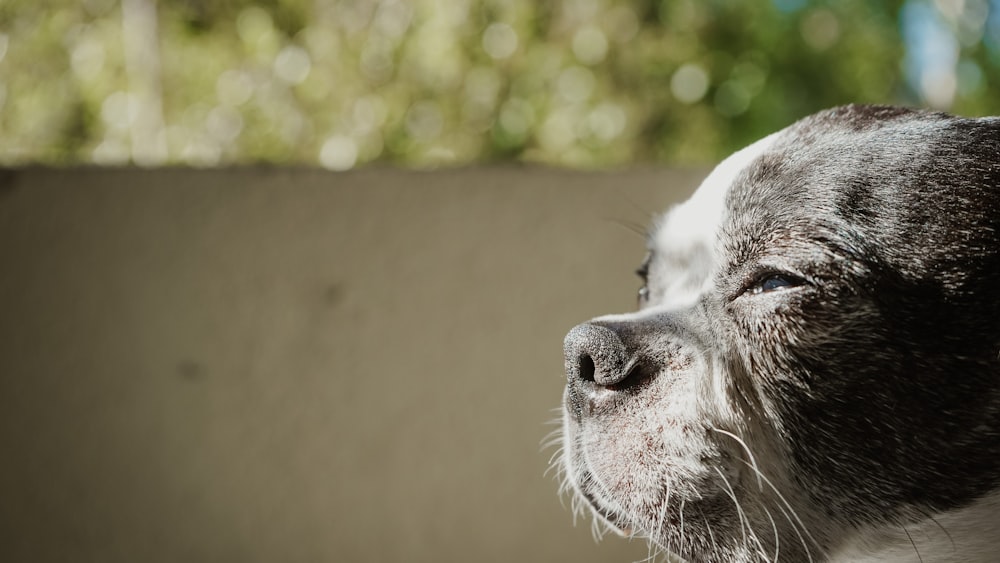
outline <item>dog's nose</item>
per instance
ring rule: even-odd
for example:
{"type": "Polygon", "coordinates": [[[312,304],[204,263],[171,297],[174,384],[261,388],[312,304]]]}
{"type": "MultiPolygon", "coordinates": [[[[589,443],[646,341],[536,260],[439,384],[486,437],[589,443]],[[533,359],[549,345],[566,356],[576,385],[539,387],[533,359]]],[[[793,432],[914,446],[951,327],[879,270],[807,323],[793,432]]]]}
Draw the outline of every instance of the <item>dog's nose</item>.
{"type": "Polygon", "coordinates": [[[628,375],[633,365],[632,356],[618,333],[607,327],[588,323],[583,323],[571,329],[564,341],[564,354],[566,373],[570,381],[579,380],[593,382],[602,386],[611,386],[622,382],[628,375]]]}

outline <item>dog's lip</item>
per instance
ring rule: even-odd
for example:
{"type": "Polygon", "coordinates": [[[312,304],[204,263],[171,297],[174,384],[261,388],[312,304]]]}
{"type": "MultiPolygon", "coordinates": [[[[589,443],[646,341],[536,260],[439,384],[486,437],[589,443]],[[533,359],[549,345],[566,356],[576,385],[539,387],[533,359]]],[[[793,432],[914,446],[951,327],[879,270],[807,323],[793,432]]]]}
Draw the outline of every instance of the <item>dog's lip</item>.
{"type": "Polygon", "coordinates": [[[624,401],[644,391],[641,386],[634,386],[623,389],[604,387],[591,384],[582,390],[586,408],[585,412],[590,415],[595,415],[613,410],[624,401]]]}

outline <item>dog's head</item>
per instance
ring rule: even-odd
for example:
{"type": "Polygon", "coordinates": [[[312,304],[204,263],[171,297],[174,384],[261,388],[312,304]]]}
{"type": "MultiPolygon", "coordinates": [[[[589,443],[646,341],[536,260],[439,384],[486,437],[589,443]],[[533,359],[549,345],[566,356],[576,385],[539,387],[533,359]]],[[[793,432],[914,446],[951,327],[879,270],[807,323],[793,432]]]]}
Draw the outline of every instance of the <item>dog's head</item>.
{"type": "Polygon", "coordinates": [[[694,561],[821,561],[869,530],[905,527],[974,504],[1000,485],[1000,119],[968,119],[896,108],[848,106],[816,114],[729,157],[710,174],[691,199],[664,214],[649,237],[637,312],[601,317],[573,328],[565,339],[566,384],[561,465],[576,498],[611,528],[645,536],[663,548],[694,561]]]}

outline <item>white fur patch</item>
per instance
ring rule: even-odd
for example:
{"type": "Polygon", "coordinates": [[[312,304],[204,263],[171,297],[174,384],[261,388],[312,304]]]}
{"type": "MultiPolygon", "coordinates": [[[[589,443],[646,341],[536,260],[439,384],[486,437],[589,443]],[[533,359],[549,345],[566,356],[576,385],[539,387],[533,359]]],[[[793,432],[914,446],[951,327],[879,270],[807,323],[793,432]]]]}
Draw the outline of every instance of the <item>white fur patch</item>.
{"type": "Polygon", "coordinates": [[[657,293],[657,308],[674,309],[686,307],[695,303],[706,290],[718,265],[716,243],[725,212],[726,198],[735,180],[746,166],[770,148],[780,133],[775,133],[756,142],[730,156],[716,167],[687,201],[669,210],[662,218],[653,237],[654,254],[665,262],[664,286],[657,293]]]}

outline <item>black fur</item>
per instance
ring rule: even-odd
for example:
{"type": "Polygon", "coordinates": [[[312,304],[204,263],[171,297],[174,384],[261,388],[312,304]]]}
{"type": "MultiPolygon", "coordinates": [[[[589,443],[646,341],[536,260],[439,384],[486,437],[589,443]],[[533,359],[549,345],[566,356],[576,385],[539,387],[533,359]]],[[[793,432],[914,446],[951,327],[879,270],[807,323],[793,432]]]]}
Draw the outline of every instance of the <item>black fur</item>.
{"type": "MultiPolygon", "coordinates": [[[[635,415],[636,404],[670,404],[669,393],[684,387],[681,383],[706,364],[699,358],[720,357],[748,440],[785,459],[782,466],[801,492],[801,510],[822,514],[842,530],[913,521],[915,514],[933,514],[966,506],[1000,487],[1000,118],[966,119],[944,114],[877,106],[845,106],[811,116],[786,129],[765,152],[743,168],[730,187],[715,243],[717,262],[709,288],[690,309],[594,323],[617,332],[622,355],[615,362],[634,372],[621,374],[598,407],[586,399],[599,385],[581,375],[580,360],[593,344],[581,332],[567,340],[568,409],[576,425],[600,424],[615,417],[635,415]],[[765,299],[747,299],[748,287],[777,274],[785,290],[765,299]]],[[[658,542],[679,542],[673,548],[697,560],[736,558],[739,550],[715,546],[710,554],[705,533],[692,524],[688,546],[671,530],[646,530],[658,542]]],[[[669,441],[693,435],[694,428],[673,436],[648,434],[670,458],[689,451],[669,441]]],[[[592,490],[584,494],[614,519],[643,526],[643,516],[609,508],[592,490]]],[[[654,244],[649,270],[650,288],[665,287],[663,280],[679,273],[663,269],[654,244]]],[[[720,514],[716,498],[704,526],[734,531],[733,515],[720,514]]],[[[723,465],[735,454],[725,446],[701,446],[701,455],[723,465]]],[[[790,532],[783,530],[786,557],[801,557],[790,532]]],[[[676,493],[661,502],[701,502],[701,492],[686,499],[676,493]]],[[[836,549],[837,536],[817,540],[823,550],[836,549]]],[[[734,485],[737,498],[752,480],[750,475],[734,485]]],[[[671,507],[660,519],[668,529],[677,510],[671,507]]],[[[649,312],[666,296],[650,291],[649,312]]]]}
{"type": "Polygon", "coordinates": [[[815,278],[815,291],[805,294],[792,313],[811,322],[836,327],[836,335],[788,347],[791,360],[785,368],[808,382],[808,387],[779,390],[776,396],[802,477],[818,501],[855,518],[882,519],[904,504],[915,504],[931,511],[959,507],[996,488],[1000,479],[1000,396],[998,392],[1000,340],[1000,119],[973,120],[896,109],[851,106],[820,114],[797,124],[730,194],[727,240],[741,241],[759,225],[743,225],[739,218],[754,210],[775,219],[767,224],[768,236],[793,239],[804,247],[782,257],[815,278]]]}

